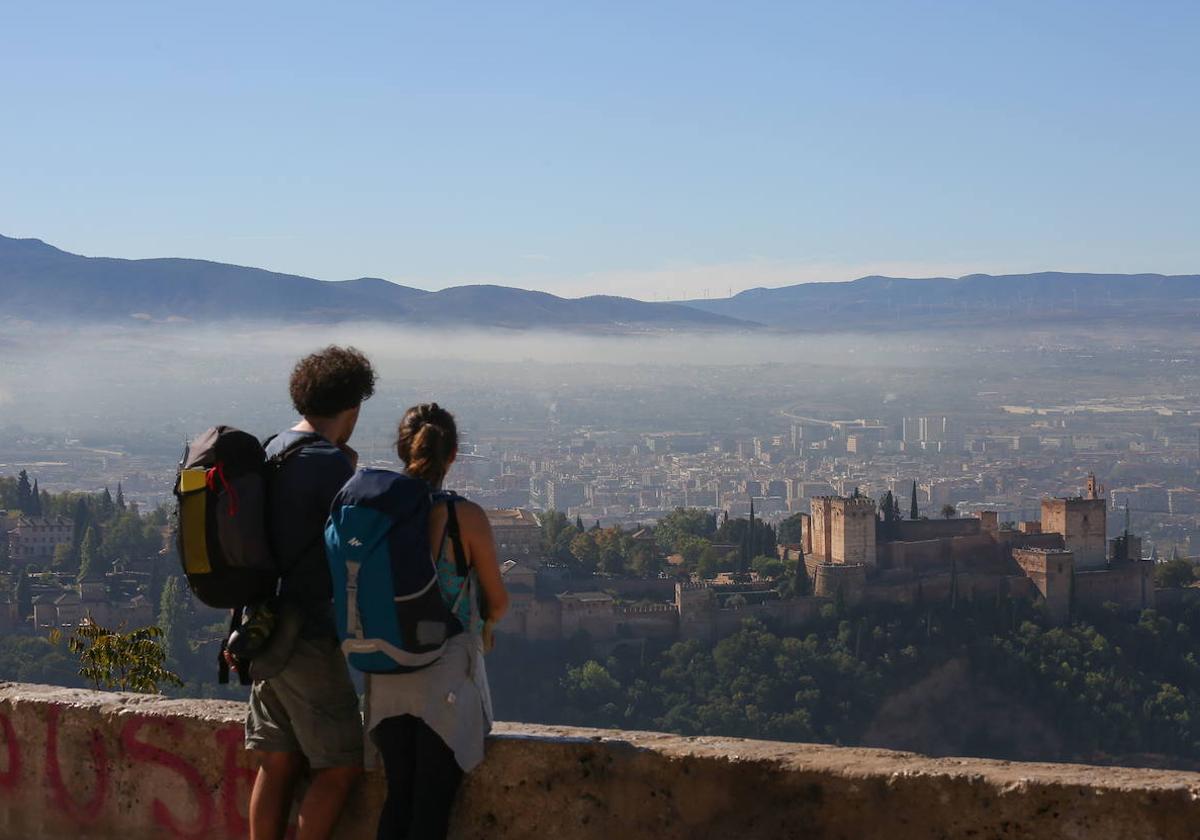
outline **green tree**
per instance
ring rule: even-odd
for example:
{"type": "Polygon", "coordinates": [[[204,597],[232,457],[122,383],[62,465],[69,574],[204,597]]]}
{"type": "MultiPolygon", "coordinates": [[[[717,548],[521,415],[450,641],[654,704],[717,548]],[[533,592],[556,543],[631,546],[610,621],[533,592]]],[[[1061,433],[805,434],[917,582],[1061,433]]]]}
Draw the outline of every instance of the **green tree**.
{"type": "Polygon", "coordinates": [[[22,512],[26,514],[32,514],[32,506],[33,492],[27,471],[23,469],[18,474],[16,500],[16,506],[22,512]]]}
{"type": "Polygon", "coordinates": [[[126,503],[121,482],[118,482],[118,488],[115,501],[116,507],[119,511],[124,512],[126,509],[126,503]]]}
{"type": "Polygon", "coordinates": [[[81,547],[91,521],[91,510],[86,495],[79,495],[74,502],[72,513],[72,529],[71,560],[70,567],[77,571],[81,558],[81,547]]]}
{"type": "Polygon", "coordinates": [[[957,514],[957,509],[955,505],[947,503],[941,507],[941,514],[943,518],[948,519],[954,518],[957,514]]]}
{"type": "Polygon", "coordinates": [[[1189,560],[1176,558],[1157,565],[1154,570],[1155,585],[1160,588],[1179,588],[1187,586],[1195,581],[1195,569],[1189,560]]]}
{"type": "Polygon", "coordinates": [[[28,513],[33,516],[38,517],[43,515],[43,495],[40,491],[37,478],[35,479],[33,485],[29,502],[29,508],[28,513]]]}
{"type": "Polygon", "coordinates": [[[568,702],[577,709],[586,710],[588,714],[597,724],[613,726],[619,724],[624,701],[621,683],[613,677],[605,666],[594,660],[590,660],[579,666],[569,668],[561,682],[568,702]]]}
{"type": "Polygon", "coordinates": [[[636,575],[643,578],[657,577],[661,570],[661,563],[655,552],[648,545],[640,544],[633,548],[629,558],[629,569],[636,575]]]}
{"type": "Polygon", "coordinates": [[[759,555],[751,560],[751,569],[764,578],[777,579],[784,577],[789,571],[788,566],[783,560],[776,556],[759,555]]]}
{"type": "Polygon", "coordinates": [[[31,584],[27,570],[22,568],[18,576],[15,588],[15,600],[18,611],[18,620],[24,622],[33,612],[31,584]]]}
{"type": "Polygon", "coordinates": [[[618,575],[625,572],[629,549],[630,538],[618,527],[614,526],[603,530],[595,535],[598,568],[607,574],[618,575]]]}
{"type": "Polygon", "coordinates": [[[79,582],[90,579],[94,576],[102,575],[100,555],[100,544],[94,527],[89,527],[83,541],[80,554],[81,558],[77,578],[79,582]]]}
{"type": "Polygon", "coordinates": [[[570,552],[577,570],[584,573],[593,573],[599,566],[600,554],[596,539],[597,530],[576,534],[570,544],[570,552]]]}
{"type": "Polygon", "coordinates": [[[803,518],[802,514],[793,514],[780,522],[777,531],[777,539],[780,544],[796,545],[801,543],[803,540],[802,528],[803,518]]]}
{"type": "Polygon", "coordinates": [[[717,549],[712,544],[707,544],[703,548],[694,565],[697,574],[704,579],[713,578],[718,572],[730,570],[732,565],[730,552],[717,549]]]}
{"type": "Polygon", "coordinates": [[[108,488],[106,486],[100,496],[99,505],[99,512],[102,521],[106,523],[111,519],[114,514],[116,509],[114,500],[108,488]]]}
{"type": "MultiPolygon", "coordinates": [[[[145,693],[157,693],[161,685],[182,686],[182,679],[165,667],[166,653],[160,643],[163,631],[154,625],[125,633],[110,631],[85,616],[66,643],[69,650],[79,660],[79,674],[92,683],[93,687],[145,693]]],[[[57,631],[52,636],[52,641],[58,641],[57,631]]]]}
{"type": "Polygon", "coordinates": [[[167,656],[167,663],[176,668],[186,661],[189,650],[187,640],[185,592],[178,576],[171,576],[167,580],[162,592],[157,626],[162,629],[162,644],[167,656]]]}
{"type": "Polygon", "coordinates": [[[678,507],[659,521],[655,527],[654,535],[658,544],[667,550],[676,553],[683,553],[683,544],[690,538],[710,539],[716,530],[715,515],[699,509],[678,507]]]}
{"type": "Polygon", "coordinates": [[[55,546],[52,563],[52,568],[58,571],[71,571],[72,559],[71,543],[60,543],[55,546]]]}

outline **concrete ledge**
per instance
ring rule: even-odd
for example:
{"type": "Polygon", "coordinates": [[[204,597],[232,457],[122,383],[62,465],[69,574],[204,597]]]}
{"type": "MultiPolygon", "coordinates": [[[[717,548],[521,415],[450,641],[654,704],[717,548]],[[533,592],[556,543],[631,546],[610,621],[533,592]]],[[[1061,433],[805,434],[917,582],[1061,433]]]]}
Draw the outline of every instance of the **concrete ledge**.
{"type": "MultiPolygon", "coordinates": [[[[1200,774],[1129,769],[928,758],[903,753],[714,738],[501,724],[489,744],[487,761],[467,780],[451,836],[459,838],[620,838],[799,838],[826,840],[845,838],[1075,838],[1093,840],[1141,838],[1194,838],[1200,835],[1200,774]]],[[[241,747],[242,705],[228,702],[181,700],[5,683],[0,685],[0,836],[7,838],[197,838],[244,838],[249,762],[241,747]]],[[[342,821],[339,838],[370,838],[382,795],[381,778],[369,773],[342,821]]]]}

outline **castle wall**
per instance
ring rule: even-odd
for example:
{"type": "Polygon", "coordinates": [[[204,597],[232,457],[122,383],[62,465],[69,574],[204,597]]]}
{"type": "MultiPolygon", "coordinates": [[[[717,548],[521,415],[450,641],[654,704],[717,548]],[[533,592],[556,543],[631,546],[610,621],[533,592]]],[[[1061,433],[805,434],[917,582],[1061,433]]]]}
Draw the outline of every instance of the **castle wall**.
{"type": "Polygon", "coordinates": [[[652,639],[676,639],[679,633],[679,616],[677,608],[670,604],[657,604],[648,606],[636,606],[618,609],[616,616],[616,629],[619,636],[629,636],[652,639]]]}
{"type": "Polygon", "coordinates": [[[610,577],[597,578],[593,577],[571,577],[556,583],[556,589],[560,592],[575,592],[601,590],[614,592],[619,597],[627,599],[644,598],[652,600],[668,600],[674,595],[675,582],[671,579],[610,577]]]}
{"type": "Polygon", "coordinates": [[[1077,571],[1075,575],[1075,597],[1077,603],[1098,607],[1106,602],[1116,603],[1121,609],[1132,611],[1155,607],[1156,602],[1152,563],[1145,562],[1117,563],[1110,569],[1077,571]]]}
{"type": "Polygon", "coordinates": [[[840,596],[846,603],[856,603],[861,600],[866,581],[866,566],[862,564],[854,565],[837,565],[819,564],[814,567],[813,578],[813,595],[823,598],[836,598],[840,596]]]}
{"type": "Polygon", "coordinates": [[[818,618],[823,607],[832,602],[828,599],[810,596],[766,602],[755,608],[764,622],[775,628],[793,630],[804,626],[818,618]]]}
{"type": "Polygon", "coordinates": [[[902,520],[892,523],[892,533],[895,541],[917,542],[963,536],[974,536],[983,533],[982,523],[978,518],[964,518],[915,520],[902,520]]]}
{"type": "Polygon", "coordinates": [[[562,623],[562,613],[559,603],[553,600],[533,600],[525,613],[524,620],[524,637],[533,641],[554,641],[564,638],[562,623]]]}

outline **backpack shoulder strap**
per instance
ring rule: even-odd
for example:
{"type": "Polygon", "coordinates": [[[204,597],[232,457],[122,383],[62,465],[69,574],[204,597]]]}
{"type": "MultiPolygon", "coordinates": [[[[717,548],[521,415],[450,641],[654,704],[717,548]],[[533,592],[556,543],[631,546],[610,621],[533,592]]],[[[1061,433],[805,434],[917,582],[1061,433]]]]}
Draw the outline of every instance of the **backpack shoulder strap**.
{"type": "MultiPolygon", "coordinates": [[[[267,458],[268,464],[279,467],[291,457],[310,444],[322,439],[319,434],[312,432],[304,434],[280,452],[267,458]]],[[[275,434],[267,438],[263,443],[264,450],[279,435],[275,434]]]]}
{"type": "Polygon", "coordinates": [[[447,533],[451,540],[455,553],[456,573],[459,577],[466,578],[469,573],[467,562],[467,556],[463,544],[456,508],[456,503],[461,497],[451,493],[445,497],[447,508],[447,533]]]}

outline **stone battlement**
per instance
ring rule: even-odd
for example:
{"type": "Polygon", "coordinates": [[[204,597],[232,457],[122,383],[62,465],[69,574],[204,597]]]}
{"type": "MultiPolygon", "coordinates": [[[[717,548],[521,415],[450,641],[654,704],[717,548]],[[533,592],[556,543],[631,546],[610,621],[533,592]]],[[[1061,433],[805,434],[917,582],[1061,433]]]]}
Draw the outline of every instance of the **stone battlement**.
{"type": "Polygon", "coordinates": [[[846,508],[869,509],[873,511],[876,507],[876,501],[867,496],[851,497],[835,496],[820,496],[812,497],[812,501],[816,501],[836,503],[840,506],[844,505],[846,508]]]}
{"type": "MultiPolygon", "coordinates": [[[[654,733],[499,724],[489,742],[486,762],[467,778],[450,837],[528,840],[536,838],[689,840],[704,837],[789,838],[887,837],[896,840],[941,837],[1119,840],[1195,838],[1200,819],[1200,774],[1074,765],[1028,764],[968,759],[932,759],[906,753],[708,737],[686,738],[654,733]]],[[[0,837],[29,839],[68,838],[72,840],[191,838],[195,840],[229,840],[246,837],[245,802],[251,774],[241,744],[242,704],[217,701],[181,700],[8,683],[0,685],[0,837]]],[[[367,773],[336,832],[339,839],[371,837],[383,790],[378,772],[367,773]]]]}
{"type": "Polygon", "coordinates": [[[673,613],[677,612],[678,607],[672,604],[663,603],[661,604],[638,605],[618,606],[618,614],[627,615],[658,613],[673,613]]]}

